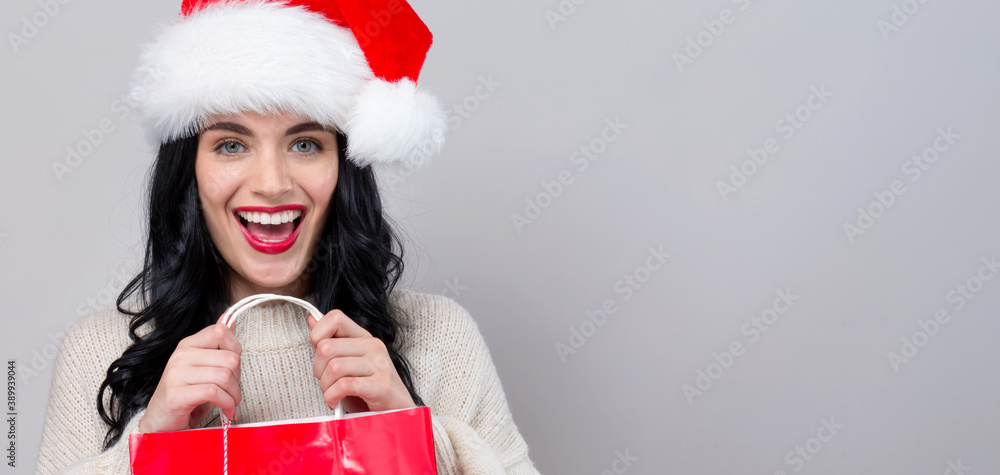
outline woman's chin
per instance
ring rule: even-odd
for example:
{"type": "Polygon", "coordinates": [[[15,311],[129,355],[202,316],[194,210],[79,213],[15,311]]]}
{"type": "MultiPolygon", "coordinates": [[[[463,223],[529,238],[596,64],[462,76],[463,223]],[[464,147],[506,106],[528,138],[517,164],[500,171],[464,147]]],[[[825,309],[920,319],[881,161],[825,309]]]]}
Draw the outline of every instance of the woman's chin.
{"type": "Polygon", "coordinates": [[[259,290],[258,294],[262,292],[275,293],[284,293],[297,290],[306,283],[300,278],[302,274],[289,266],[259,266],[261,267],[244,268],[244,272],[241,276],[246,283],[259,290]]]}

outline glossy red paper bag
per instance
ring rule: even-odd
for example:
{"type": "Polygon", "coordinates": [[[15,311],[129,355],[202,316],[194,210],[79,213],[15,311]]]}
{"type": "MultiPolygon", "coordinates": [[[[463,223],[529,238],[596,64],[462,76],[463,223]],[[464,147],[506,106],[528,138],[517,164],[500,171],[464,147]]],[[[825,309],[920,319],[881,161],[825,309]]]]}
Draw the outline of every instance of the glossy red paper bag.
{"type": "Polygon", "coordinates": [[[222,427],[158,433],[132,434],[129,439],[132,475],[172,474],[196,475],[205,474],[325,474],[346,475],[411,474],[437,474],[429,407],[420,407],[393,411],[353,414],[340,419],[329,417],[260,424],[234,425],[228,429],[228,470],[224,467],[226,451],[222,427]]]}

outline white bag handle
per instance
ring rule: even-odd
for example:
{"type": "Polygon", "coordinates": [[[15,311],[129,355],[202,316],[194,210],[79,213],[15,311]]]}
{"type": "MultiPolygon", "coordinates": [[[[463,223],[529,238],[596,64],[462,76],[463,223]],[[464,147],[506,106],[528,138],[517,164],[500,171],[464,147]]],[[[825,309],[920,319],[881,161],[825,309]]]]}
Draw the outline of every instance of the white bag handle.
{"type": "MultiPolygon", "coordinates": [[[[242,299],[229,308],[224,314],[221,322],[232,329],[236,319],[247,311],[246,310],[262,303],[273,301],[284,301],[296,304],[304,308],[318,321],[323,317],[323,313],[310,303],[304,300],[294,297],[276,294],[257,294],[242,299]]],[[[223,437],[224,461],[223,474],[228,475],[228,432],[231,422],[219,407],[219,413],[223,428],[223,437]]],[[[344,414],[342,403],[338,402],[334,410],[334,416],[338,419],[342,418],[344,414]]]]}
{"type": "Polygon", "coordinates": [[[243,313],[247,309],[262,303],[270,301],[281,300],[297,304],[305,309],[318,320],[323,317],[323,313],[310,303],[304,300],[294,297],[276,294],[256,294],[245,298],[232,305],[224,314],[223,323],[231,328],[236,318],[243,313]]]}
{"type": "MultiPolygon", "coordinates": [[[[226,326],[232,328],[237,318],[242,315],[250,308],[266,302],[277,301],[284,301],[296,304],[304,308],[318,321],[325,315],[313,305],[305,300],[290,296],[275,294],[256,294],[245,298],[232,305],[224,314],[222,321],[226,326]]],[[[334,416],[339,419],[343,417],[343,411],[342,404],[339,403],[334,410],[334,416]]],[[[219,409],[221,419],[224,424],[229,422],[228,418],[219,409]]]]}

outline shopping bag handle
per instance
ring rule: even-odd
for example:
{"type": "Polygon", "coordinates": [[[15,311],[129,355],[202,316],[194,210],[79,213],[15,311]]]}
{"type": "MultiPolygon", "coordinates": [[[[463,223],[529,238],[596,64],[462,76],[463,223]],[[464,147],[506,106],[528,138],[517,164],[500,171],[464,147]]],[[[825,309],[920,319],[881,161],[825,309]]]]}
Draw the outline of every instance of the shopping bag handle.
{"type": "MultiPolygon", "coordinates": [[[[245,313],[248,309],[265,302],[278,301],[284,301],[296,304],[304,308],[318,321],[325,315],[313,305],[305,300],[290,296],[275,294],[257,294],[244,298],[233,305],[223,314],[222,323],[232,329],[236,319],[245,313]]],[[[343,418],[344,412],[341,402],[334,409],[334,416],[338,419],[343,418]]],[[[219,412],[224,425],[228,425],[229,419],[224,415],[220,408],[219,412]]]]}
{"type": "MultiPolygon", "coordinates": [[[[262,303],[273,301],[284,301],[296,304],[304,308],[318,321],[323,317],[323,313],[310,303],[304,300],[294,297],[276,294],[256,294],[242,299],[226,310],[221,321],[231,329],[235,320],[249,309],[262,303]]],[[[219,407],[219,412],[223,429],[223,475],[228,475],[228,463],[229,459],[228,442],[228,432],[231,422],[219,407]]],[[[342,403],[338,402],[334,410],[334,418],[341,419],[344,414],[342,403]]]]}
{"type": "Polygon", "coordinates": [[[294,297],[276,294],[255,294],[247,297],[239,301],[230,307],[224,314],[223,323],[231,328],[235,322],[236,318],[241,315],[248,309],[261,303],[270,301],[281,300],[297,304],[307,310],[312,316],[318,320],[323,317],[323,313],[310,303],[304,300],[294,297]]]}

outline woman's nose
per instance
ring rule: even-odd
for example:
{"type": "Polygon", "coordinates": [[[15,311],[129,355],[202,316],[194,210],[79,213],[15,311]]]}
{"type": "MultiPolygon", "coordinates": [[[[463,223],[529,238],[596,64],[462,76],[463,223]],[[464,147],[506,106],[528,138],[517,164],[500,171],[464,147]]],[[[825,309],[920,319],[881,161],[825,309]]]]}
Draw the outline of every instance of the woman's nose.
{"type": "Polygon", "coordinates": [[[256,158],[256,163],[249,180],[250,191],[269,199],[278,198],[292,189],[292,182],[287,161],[282,153],[272,150],[260,152],[256,158]]]}

